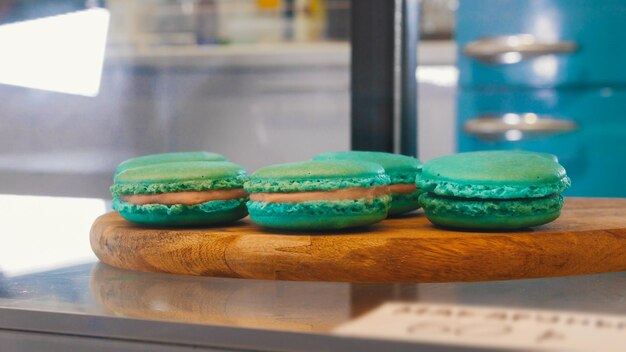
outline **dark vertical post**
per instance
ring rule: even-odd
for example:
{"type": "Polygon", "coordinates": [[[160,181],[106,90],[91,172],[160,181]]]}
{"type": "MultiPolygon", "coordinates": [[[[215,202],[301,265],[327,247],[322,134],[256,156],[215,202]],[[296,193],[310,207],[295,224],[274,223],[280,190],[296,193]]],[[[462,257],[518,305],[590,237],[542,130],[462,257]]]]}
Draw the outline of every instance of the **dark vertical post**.
{"type": "Polygon", "coordinates": [[[400,75],[401,79],[400,88],[400,152],[405,155],[418,156],[417,134],[418,130],[417,119],[417,80],[416,76],[417,64],[417,44],[419,40],[419,0],[402,0],[402,17],[401,64],[400,75]]]}
{"type": "Polygon", "coordinates": [[[392,152],[400,152],[407,155],[417,156],[417,84],[415,75],[417,66],[416,53],[418,38],[418,0],[356,0],[351,2],[351,55],[351,88],[352,92],[351,107],[352,137],[351,144],[353,150],[368,150],[392,152]]]}
{"type": "Polygon", "coordinates": [[[394,86],[394,0],[356,0],[351,2],[351,143],[352,150],[367,150],[393,152],[394,144],[393,106],[394,86]]]}

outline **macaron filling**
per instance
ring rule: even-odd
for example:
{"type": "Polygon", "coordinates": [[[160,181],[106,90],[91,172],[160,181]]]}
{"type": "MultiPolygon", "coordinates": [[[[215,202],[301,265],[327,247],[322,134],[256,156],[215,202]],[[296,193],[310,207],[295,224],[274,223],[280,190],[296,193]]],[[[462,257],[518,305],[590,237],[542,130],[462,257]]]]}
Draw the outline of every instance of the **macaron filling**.
{"type": "Polygon", "coordinates": [[[391,184],[389,187],[389,192],[395,194],[412,193],[417,191],[418,189],[416,185],[412,183],[407,183],[403,184],[391,184]]]}
{"type": "Polygon", "coordinates": [[[376,187],[364,187],[341,189],[325,191],[290,192],[268,192],[254,193],[250,195],[250,200],[254,202],[279,203],[295,203],[311,201],[323,201],[346,200],[369,199],[377,198],[389,194],[389,186],[378,186],[376,187]]]}
{"type": "Polygon", "coordinates": [[[229,200],[241,198],[245,198],[247,196],[247,192],[242,188],[234,188],[236,189],[222,190],[173,192],[154,194],[124,194],[120,195],[120,199],[134,205],[159,204],[172,205],[176,204],[187,205],[192,205],[199,204],[211,201],[224,200],[229,200]]]}

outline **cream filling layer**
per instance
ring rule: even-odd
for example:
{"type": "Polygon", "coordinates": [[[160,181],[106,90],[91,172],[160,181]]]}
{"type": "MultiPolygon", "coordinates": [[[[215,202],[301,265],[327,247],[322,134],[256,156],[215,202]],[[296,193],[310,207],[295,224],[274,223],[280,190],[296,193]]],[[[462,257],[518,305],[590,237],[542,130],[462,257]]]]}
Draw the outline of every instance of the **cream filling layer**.
{"type": "Polygon", "coordinates": [[[279,203],[296,203],[308,201],[340,200],[367,199],[371,199],[380,197],[389,194],[389,186],[379,186],[375,187],[365,187],[351,188],[328,191],[291,192],[277,193],[267,193],[263,192],[250,194],[250,200],[256,202],[279,203]]]}
{"type": "Polygon", "coordinates": [[[209,201],[224,200],[229,200],[243,198],[247,196],[247,192],[242,188],[234,188],[236,189],[222,190],[198,191],[172,192],[156,194],[125,194],[120,196],[121,199],[128,203],[136,205],[156,204],[175,205],[173,204],[190,205],[201,204],[209,201]]]}
{"type": "Polygon", "coordinates": [[[412,183],[408,184],[393,184],[389,186],[389,189],[390,193],[411,193],[415,192],[418,189],[416,185],[412,183]]]}

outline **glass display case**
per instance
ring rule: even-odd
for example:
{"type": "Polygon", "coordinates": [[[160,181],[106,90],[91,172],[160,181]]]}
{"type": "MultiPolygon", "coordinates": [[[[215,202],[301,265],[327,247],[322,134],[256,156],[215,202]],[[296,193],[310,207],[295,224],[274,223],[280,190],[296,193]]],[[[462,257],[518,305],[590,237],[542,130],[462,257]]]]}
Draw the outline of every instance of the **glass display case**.
{"type": "MultiPolygon", "coordinates": [[[[219,153],[251,172],[270,164],[306,160],[319,153],[355,149],[377,149],[417,156],[423,162],[459,151],[490,149],[526,149],[556,153],[575,184],[573,195],[622,197],[620,141],[622,106],[618,48],[605,66],[591,43],[607,50],[610,41],[593,41],[595,34],[585,30],[571,60],[548,52],[519,57],[497,53],[496,59],[510,62],[485,63],[467,44],[515,29],[527,32],[528,19],[535,15],[541,35],[555,18],[566,24],[567,12],[542,11],[538,4],[556,3],[574,12],[573,26],[583,17],[605,38],[621,37],[620,20],[626,8],[614,1],[595,7],[585,0],[578,7],[559,0],[527,1],[399,0],[0,0],[0,229],[0,351],[110,351],[446,351],[594,349],[588,341],[619,341],[603,349],[619,351],[624,342],[626,275],[623,271],[626,203],[619,199],[565,202],[577,211],[590,207],[584,219],[571,215],[569,224],[511,232],[465,232],[428,225],[429,229],[449,231],[435,250],[406,242],[363,237],[384,264],[397,257],[396,268],[413,263],[412,258],[436,258],[442,251],[463,269],[473,262],[511,261],[526,280],[492,274],[486,282],[393,282],[321,281],[262,280],[258,278],[195,276],[125,270],[102,263],[94,253],[94,220],[112,209],[110,188],[116,167],[123,160],[144,154],[204,150],[219,153]],[[605,262],[608,270],[594,270],[584,256],[571,261],[551,254],[548,247],[523,241],[538,234],[558,245],[566,255],[602,252],[593,263],[605,262]],[[520,130],[545,117],[568,131],[547,138],[520,130]],[[467,236],[482,237],[478,247],[495,256],[467,257],[467,236]],[[542,274],[550,262],[569,276],[547,278],[542,274]],[[514,246],[522,247],[534,257],[510,254],[514,246]],[[586,70],[585,56],[601,61],[586,70]],[[399,313],[419,316],[405,324],[399,313]],[[587,230],[587,217],[602,225],[587,230]],[[385,256],[391,245],[403,249],[385,256]],[[552,81],[536,81],[552,72],[552,81]]],[[[296,246],[275,249],[283,255],[307,255],[315,240],[308,239],[296,246]]],[[[374,270],[373,254],[343,257],[374,270]]],[[[413,217],[427,222],[420,211],[391,220],[399,223],[413,217]]],[[[292,240],[294,233],[276,232],[271,235],[292,240]]],[[[257,252],[275,248],[262,241],[257,252]]],[[[337,234],[357,237],[357,230],[337,234]]],[[[306,271],[307,260],[295,261],[306,271]]],[[[427,266],[412,269],[428,273],[427,266]]]]}
{"type": "MultiPolygon", "coordinates": [[[[350,149],[350,55],[349,32],[350,1],[343,0],[253,1],[144,0],[130,1],[109,1],[105,3],[77,1],[55,2],[11,1],[4,5],[2,20],[10,30],[0,42],[11,55],[3,60],[4,85],[0,86],[2,128],[0,132],[0,193],[108,197],[111,170],[121,161],[134,155],[187,150],[209,150],[221,153],[252,171],[266,164],[306,159],[319,152],[350,149]],[[68,24],[67,16],[76,23],[65,25],[65,32],[48,30],[60,22],[68,24]],[[28,41],[24,35],[32,28],[42,31],[28,41]],[[110,21],[93,21],[99,14],[109,17],[110,21]],[[45,15],[60,15],[69,12],[74,14],[43,19],[45,15]]],[[[422,130],[421,150],[426,159],[452,151],[454,147],[452,103],[455,82],[454,45],[449,41],[425,41],[420,50],[420,83],[432,88],[424,91],[425,98],[438,103],[419,106],[423,116],[439,116],[423,119],[424,126],[442,127],[441,138],[422,130]]]]}

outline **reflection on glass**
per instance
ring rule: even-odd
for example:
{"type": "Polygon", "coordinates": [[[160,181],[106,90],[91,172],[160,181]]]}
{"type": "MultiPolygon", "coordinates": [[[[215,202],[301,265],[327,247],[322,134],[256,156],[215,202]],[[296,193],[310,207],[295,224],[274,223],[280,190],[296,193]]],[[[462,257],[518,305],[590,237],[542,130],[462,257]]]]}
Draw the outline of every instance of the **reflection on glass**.
{"type": "Polygon", "coordinates": [[[458,79],[458,70],[456,67],[448,65],[424,65],[418,67],[416,71],[416,77],[418,81],[425,84],[429,84],[437,86],[446,87],[454,87],[458,79]]]}
{"type": "Polygon", "coordinates": [[[349,26],[350,0],[178,0],[166,1],[162,0],[144,1],[108,0],[107,5],[112,14],[112,21],[111,33],[114,44],[139,48],[178,46],[273,44],[288,42],[310,43],[331,40],[347,41],[349,37],[349,26]]]}
{"type": "Polygon", "coordinates": [[[2,216],[2,244],[0,248],[0,270],[8,277],[90,262],[96,260],[89,243],[89,233],[93,220],[106,211],[105,201],[98,199],[42,197],[9,195],[0,195],[0,212],[2,216]]]}
{"type": "Polygon", "coordinates": [[[518,141],[522,139],[523,138],[523,134],[521,130],[517,130],[515,129],[513,130],[509,130],[505,132],[505,139],[508,141],[518,141]]]}
{"type": "Polygon", "coordinates": [[[508,52],[501,55],[500,61],[505,64],[512,64],[520,62],[522,59],[522,54],[518,52],[508,52]]]}
{"type": "Polygon", "coordinates": [[[191,323],[224,325],[270,329],[304,331],[326,331],[350,318],[350,285],[337,283],[272,281],[200,277],[152,273],[143,273],[121,270],[99,263],[92,272],[91,290],[96,302],[117,315],[137,318],[176,321],[191,323]]]}
{"type": "Polygon", "coordinates": [[[0,62],[0,83],[18,86],[86,96],[96,96],[99,91],[109,19],[109,11],[104,9],[90,9],[90,10],[2,25],[0,27],[0,51],[2,55],[0,62]]]}
{"type": "Polygon", "coordinates": [[[559,65],[557,57],[553,55],[537,57],[533,62],[532,67],[533,71],[537,77],[537,79],[547,82],[551,82],[556,79],[557,74],[559,70],[559,65]]]}
{"type": "Polygon", "coordinates": [[[355,284],[328,282],[305,282],[238,279],[188,276],[156,273],[143,273],[117,269],[99,262],[92,271],[91,290],[95,300],[105,309],[119,316],[193,323],[279,330],[324,332],[363,314],[387,301],[415,300],[417,296],[417,285],[355,284]]]}
{"type": "MultiPolygon", "coordinates": [[[[53,17],[43,17],[77,10],[96,0],[14,0],[5,5],[0,0],[0,23],[13,23],[0,26],[0,82],[0,99],[3,103],[0,119],[0,193],[31,194],[108,198],[112,172],[121,160],[143,154],[202,149],[221,152],[250,171],[269,164],[308,159],[317,153],[349,149],[350,121],[350,6],[351,0],[98,0],[102,8],[53,17]],[[105,28],[98,34],[90,34],[108,11],[111,15],[102,74],[98,63],[104,50],[97,42],[98,35],[104,42],[105,28]],[[69,28],[73,22],[88,22],[77,31],[69,28]],[[89,99],[56,91],[98,96],[89,99]],[[23,89],[14,85],[54,90],[23,89]],[[52,38],[54,32],[64,32],[61,37],[52,38]]],[[[458,72],[453,66],[454,49],[451,42],[430,47],[422,58],[432,56],[417,74],[427,84],[452,89],[456,84],[458,72]]],[[[437,119],[426,119],[439,130],[450,131],[448,140],[453,140],[451,96],[444,90],[425,89],[428,111],[436,112],[437,119]]],[[[450,28],[445,22],[451,21],[455,0],[429,0],[423,2],[424,17],[446,19],[441,26],[430,20],[439,40],[451,37],[437,28],[450,28]],[[441,17],[432,11],[442,11],[441,17]]],[[[433,147],[452,151],[452,142],[428,143],[428,139],[421,138],[426,152],[433,147]]]]}

